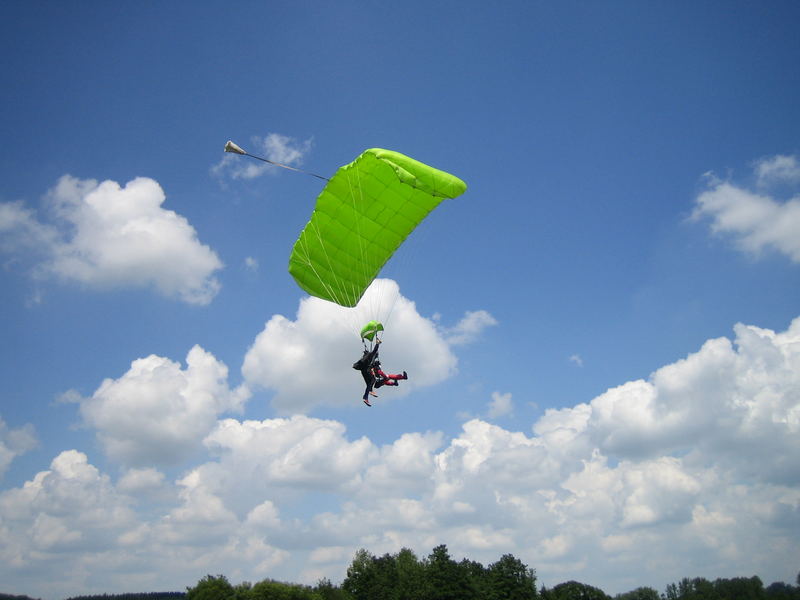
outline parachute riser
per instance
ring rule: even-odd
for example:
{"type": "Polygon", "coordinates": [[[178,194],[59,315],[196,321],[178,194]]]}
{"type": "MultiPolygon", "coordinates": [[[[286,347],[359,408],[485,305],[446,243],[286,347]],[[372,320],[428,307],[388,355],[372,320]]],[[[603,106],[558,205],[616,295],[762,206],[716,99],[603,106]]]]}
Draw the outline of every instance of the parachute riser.
{"type": "Polygon", "coordinates": [[[251,154],[245,151],[240,147],[231,141],[228,141],[225,147],[224,151],[242,155],[279,167],[297,172],[303,173],[325,181],[330,181],[330,179],[320,175],[284,164],[251,154]]]}
{"type": "Polygon", "coordinates": [[[381,341],[376,335],[372,340],[368,340],[365,338],[361,338],[362,343],[366,351],[370,351],[374,348],[377,343],[381,341]]]}
{"type": "Polygon", "coordinates": [[[277,162],[273,161],[254,155],[245,152],[244,155],[270,164],[275,166],[309,175],[322,180],[326,181],[330,181],[329,178],[307,171],[277,162]]]}

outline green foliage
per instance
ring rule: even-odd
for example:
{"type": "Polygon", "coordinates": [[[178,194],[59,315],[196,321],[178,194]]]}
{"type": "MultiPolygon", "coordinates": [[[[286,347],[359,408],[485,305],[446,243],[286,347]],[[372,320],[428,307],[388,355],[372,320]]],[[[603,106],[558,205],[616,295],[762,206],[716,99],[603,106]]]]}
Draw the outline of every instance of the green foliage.
{"type": "Polygon", "coordinates": [[[395,598],[398,600],[416,600],[423,597],[425,586],[425,575],[424,566],[418,559],[414,552],[404,547],[396,556],[397,586],[395,598]]]}
{"type": "MultiPolygon", "coordinates": [[[[719,578],[712,582],[704,578],[684,578],[678,584],[672,583],[667,586],[663,600],[800,600],[800,587],[778,582],[772,584],[765,589],[762,580],[756,576],[751,577],[738,577],[729,579],[719,578]]],[[[636,599],[621,599],[625,600],[638,600],[636,599]]]]}
{"type": "Polygon", "coordinates": [[[548,591],[542,590],[542,600],[611,600],[610,596],[598,588],[589,585],[574,581],[569,581],[557,585],[548,591]]]}
{"type": "Polygon", "coordinates": [[[768,600],[800,600],[800,587],[796,587],[782,582],[774,582],[765,589],[765,595],[768,600]]]}
{"type": "Polygon", "coordinates": [[[279,582],[267,579],[252,585],[247,582],[234,586],[222,574],[216,577],[209,575],[198,582],[197,586],[188,589],[185,600],[337,600],[336,596],[324,596],[318,591],[308,586],[279,582]]]}
{"type": "Polygon", "coordinates": [[[467,600],[478,597],[478,591],[470,577],[468,571],[463,568],[450,557],[446,545],[439,545],[433,549],[426,562],[425,572],[427,583],[429,587],[427,597],[431,600],[467,600]]]}
{"type": "MultiPolygon", "coordinates": [[[[438,545],[422,561],[410,549],[404,548],[397,553],[375,556],[363,548],[356,552],[341,586],[336,586],[328,579],[322,579],[313,587],[266,579],[253,585],[246,582],[233,586],[224,575],[207,575],[185,593],[175,592],[160,594],[134,594],[75,597],[67,600],[181,600],[184,596],[188,600],[612,600],[603,590],[580,582],[568,581],[538,592],[536,588],[536,572],[512,555],[507,553],[489,567],[465,558],[458,562],[452,559],[445,545],[438,545]]],[[[685,578],[676,583],[669,584],[663,595],[650,587],[641,587],[615,596],[613,600],[800,600],[800,586],[777,582],[765,588],[760,578],[754,576],[710,581],[704,578],[685,578]]],[[[0,600],[34,600],[26,596],[0,595],[0,600]]]]}
{"type": "Polygon", "coordinates": [[[762,581],[759,577],[756,576],[749,578],[740,577],[731,579],[717,579],[714,583],[714,588],[720,598],[727,600],[766,600],[766,593],[762,581]]]}
{"type": "Polygon", "coordinates": [[[350,600],[350,596],[341,587],[335,586],[328,578],[320,579],[314,589],[314,590],[321,600],[350,600]]]}
{"type": "Polygon", "coordinates": [[[272,580],[264,580],[252,586],[248,594],[242,599],[251,600],[323,600],[312,588],[298,584],[294,584],[279,582],[272,580]]]}
{"type": "MultiPolygon", "coordinates": [[[[363,548],[357,551],[341,586],[336,586],[328,579],[320,579],[314,587],[266,579],[255,584],[245,582],[233,586],[224,575],[207,575],[185,592],[165,592],[91,595],[71,597],[65,600],[203,600],[612,600],[607,594],[598,588],[574,581],[568,581],[537,593],[535,572],[509,553],[485,568],[481,563],[464,558],[458,563],[451,558],[445,544],[434,548],[429,556],[420,561],[411,549],[403,548],[396,554],[386,554],[378,558],[363,548]]],[[[798,574],[798,586],[776,582],[765,588],[759,576],[710,580],[700,577],[669,584],[661,595],[652,587],[641,587],[615,596],[613,600],[800,600],[800,574],[798,574]]],[[[0,600],[36,600],[27,596],[0,593],[0,600]]]]}
{"type": "Polygon", "coordinates": [[[363,548],[356,553],[341,588],[354,600],[536,600],[538,596],[534,571],[511,555],[504,555],[500,560],[486,568],[480,563],[466,559],[457,562],[451,558],[445,545],[439,545],[421,562],[412,551],[404,548],[398,554],[375,557],[363,548]]]}
{"type": "Polygon", "coordinates": [[[640,587],[622,594],[618,594],[615,596],[615,600],[662,600],[661,595],[654,588],[648,587],[640,587]]]}
{"type": "MultiPolygon", "coordinates": [[[[186,596],[186,592],[149,592],[147,593],[132,593],[114,594],[88,595],[74,596],[66,600],[183,600],[186,596]]],[[[0,600],[4,600],[4,596],[0,594],[0,600]]]]}
{"type": "Polygon", "coordinates": [[[712,583],[704,578],[684,578],[677,584],[668,584],[665,595],[666,600],[721,600],[712,583]]]}
{"type": "Polygon", "coordinates": [[[377,558],[364,549],[357,551],[351,564],[347,571],[347,576],[343,582],[342,589],[355,600],[420,600],[427,597],[425,568],[412,551],[404,548],[396,555],[387,554],[377,558]]]}
{"type": "Polygon", "coordinates": [[[471,560],[465,558],[459,563],[459,567],[467,576],[470,582],[472,591],[474,591],[476,597],[482,599],[487,599],[491,598],[489,575],[487,569],[479,562],[471,560]]]}
{"type": "Polygon", "coordinates": [[[234,588],[224,575],[213,576],[209,575],[200,580],[195,587],[187,589],[186,600],[236,600],[236,594],[234,588]]]}
{"type": "Polygon", "coordinates": [[[487,570],[488,586],[486,598],[492,600],[536,600],[537,596],[535,571],[510,554],[505,554],[498,561],[490,565],[487,570]]]}
{"type": "Polygon", "coordinates": [[[374,585],[373,555],[364,549],[359,549],[356,553],[351,564],[348,568],[346,577],[343,582],[342,587],[350,596],[356,600],[366,600],[370,598],[370,592],[374,585]]]}

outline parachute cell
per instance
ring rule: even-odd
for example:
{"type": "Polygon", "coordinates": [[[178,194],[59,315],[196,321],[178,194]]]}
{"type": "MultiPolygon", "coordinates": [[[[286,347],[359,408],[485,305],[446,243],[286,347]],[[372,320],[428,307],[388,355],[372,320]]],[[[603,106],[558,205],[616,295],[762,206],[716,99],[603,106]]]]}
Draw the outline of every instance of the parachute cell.
{"type": "Polygon", "coordinates": [[[340,168],[318,196],[312,216],[295,243],[289,262],[289,271],[299,286],[309,294],[349,307],[355,306],[368,287],[395,251],[420,222],[446,198],[454,198],[466,191],[466,184],[456,177],[397,152],[374,148],[365,151],[351,163],[340,168]]]}

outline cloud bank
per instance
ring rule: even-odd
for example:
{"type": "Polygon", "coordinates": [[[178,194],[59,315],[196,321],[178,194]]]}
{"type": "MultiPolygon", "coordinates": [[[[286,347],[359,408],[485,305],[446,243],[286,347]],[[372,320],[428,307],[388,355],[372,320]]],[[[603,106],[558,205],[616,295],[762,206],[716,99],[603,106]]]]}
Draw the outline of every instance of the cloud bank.
{"type": "MultiPolygon", "coordinates": [[[[793,581],[800,542],[800,317],[782,333],[738,324],[733,338],[710,339],[697,351],[641,380],[624,383],[583,404],[547,411],[525,431],[514,431],[473,417],[452,438],[435,431],[411,431],[382,446],[366,437],[350,438],[344,423],[301,415],[261,420],[215,419],[212,414],[233,402],[220,363],[199,348],[192,349],[185,369],[150,357],[120,378],[103,384],[92,400],[109,409],[117,396],[124,415],[134,400],[124,389],[169,389],[176,400],[165,416],[193,421],[196,410],[187,399],[199,397],[209,416],[184,439],[205,452],[205,458],[172,482],[151,465],[130,469],[115,479],[99,471],[83,453],[70,449],[56,456],[50,467],[20,487],[0,493],[0,578],[17,589],[47,597],[113,589],[174,589],[193,584],[208,572],[223,572],[235,580],[270,578],[311,582],[324,575],[338,581],[358,546],[382,554],[407,546],[424,555],[436,544],[446,543],[454,556],[489,562],[509,551],[536,569],[543,584],[579,579],[615,594],[644,584],[660,588],[685,576],[723,577],[756,574],[766,581],[793,581]],[[32,585],[25,573],[46,568],[52,577],[32,585]],[[181,390],[198,389],[180,402],[181,390]]],[[[277,322],[290,354],[303,355],[309,348],[292,343],[322,334],[312,324],[326,313],[306,302],[295,322],[277,322]]],[[[504,413],[510,396],[494,393],[491,406],[504,413]]],[[[157,438],[141,442],[169,444],[175,433],[167,427],[157,438]]],[[[111,432],[115,422],[92,417],[99,432],[111,432]]],[[[269,375],[280,380],[278,366],[269,375]]]]}
{"type": "Polygon", "coordinates": [[[214,251],[199,242],[196,231],[183,216],[163,208],[165,194],[157,181],[142,177],[129,181],[124,187],[113,181],[81,180],[65,174],[47,195],[46,203],[51,222],[40,221],[32,211],[19,202],[0,204],[0,232],[3,236],[1,250],[15,255],[35,257],[34,276],[41,279],[53,278],[81,284],[94,289],[135,288],[152,288],[165,296],[193,304],[209,304],[221,286],[213,274],[224,266],[214,251]]]}

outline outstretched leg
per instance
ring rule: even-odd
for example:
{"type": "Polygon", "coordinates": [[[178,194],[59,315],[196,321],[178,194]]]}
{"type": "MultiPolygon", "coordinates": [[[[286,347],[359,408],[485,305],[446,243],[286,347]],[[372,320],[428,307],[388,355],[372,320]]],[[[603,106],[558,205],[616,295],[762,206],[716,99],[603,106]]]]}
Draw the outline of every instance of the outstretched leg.
{"type": "Polygon", "coordinates": [[[401,374],[392,374],[386,375],[387,378],[395,380],[404,380],[408,379],[407,373],[405,371],[401,374]]]}

